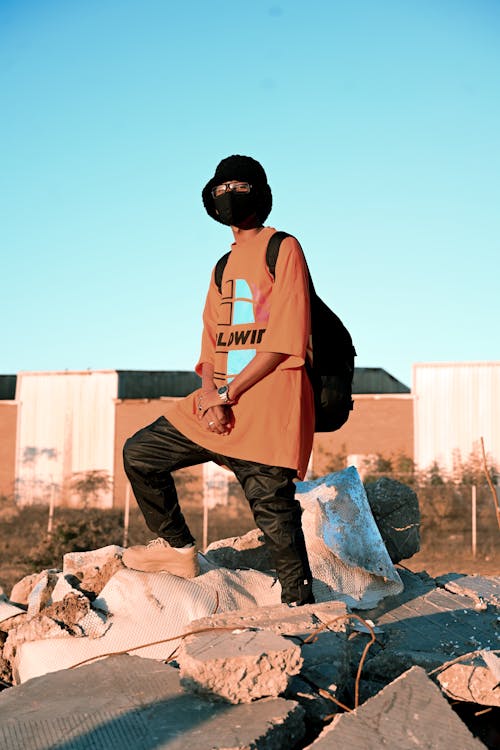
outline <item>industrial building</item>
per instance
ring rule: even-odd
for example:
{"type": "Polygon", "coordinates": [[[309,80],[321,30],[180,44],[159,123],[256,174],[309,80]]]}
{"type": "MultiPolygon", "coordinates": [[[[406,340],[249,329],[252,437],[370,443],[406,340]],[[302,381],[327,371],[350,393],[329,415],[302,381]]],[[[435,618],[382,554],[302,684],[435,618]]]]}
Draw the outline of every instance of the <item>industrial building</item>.
{"type": "MultiPolygon", "coordinates": [[[[126,438],[161,415],[170,400],[185,396],[199,386],[200,380],[194,372],[104,371],[22,372],[15,375],[0,375],[0,495],[16,496],[20,503],[45,502],[80,504],[83,496],[75,490],[75,481],[90,474],[103,480],[97,482],[92,503],[105,507],[121,507],[124,502],[127,481],[123,471],[121,453],[126,438]]],[[[412,390],[381,368],[356,368],[353,384],[354,410],[347,424],[336,433],[316,433],[311,466],[316,476],[332,469],[332,456],[343,455],[348,462],[358,465],[369,456],[407,456],[423,469],[435,462],[451,471],[458,455],[464,458],[477,449],[478,441],[483,437],[490,459],[500,466],[500,362],[414,364],[412,390]]]]}

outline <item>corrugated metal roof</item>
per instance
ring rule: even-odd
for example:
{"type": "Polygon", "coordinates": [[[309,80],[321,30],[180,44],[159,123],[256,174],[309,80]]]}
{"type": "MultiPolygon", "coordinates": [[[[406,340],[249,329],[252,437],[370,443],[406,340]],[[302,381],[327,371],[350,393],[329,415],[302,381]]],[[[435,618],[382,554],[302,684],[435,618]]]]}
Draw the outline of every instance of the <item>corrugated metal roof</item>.
{"type": "Polygon", "coordinates": [[[15,400],[16,385],[17,375],[0,375],[0,400],[15,400]]]}
{"type": "Polygon", "coordinates": [[[184,397],[201,386],[201,378],[193,371],[124,371],[118,370],[118,399],[151,399],[163,397],[184,397]]]}
{"type": "MultiPolygon", "coordinates": [[[[193,371],[118,371],[118,399],[150,399],[163,397],[183,397],[192,392],[201,385],[201,378],[193,371]]],[[[408,393],[410,389],[387,372],[380,368],[356,368],[353,381],[353,393],[360,394],[408,393]]]]}
{"type": "Polygon", "coordinates": [[[355,369],[353,381],[353,393],[358,394],[374,394],[397,393],[410,393],[410,388],[399,381],[382,368],[363,368],[359,367],[355,369]]]}

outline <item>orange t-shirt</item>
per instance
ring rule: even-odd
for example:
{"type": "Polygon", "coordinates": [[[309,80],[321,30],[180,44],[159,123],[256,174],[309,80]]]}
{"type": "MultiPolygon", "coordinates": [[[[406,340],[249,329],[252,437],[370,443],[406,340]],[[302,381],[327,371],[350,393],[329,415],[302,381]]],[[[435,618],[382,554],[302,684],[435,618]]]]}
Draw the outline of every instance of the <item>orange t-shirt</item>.
{"type": "Polygon", "coordinates": [[[203,363],[212,363],[217,386],[228,383],[248,364],[258,351],[283,353],[289,355],[278,367],[242,394],[233,406],[234,425],[229,435],[222,436],[211,432],[197,419],[196,401],[197,391],[171,405],[165,415],[179,431],[196,443],[218,454],[251,461],[296,469],[299,479],[304,477],[312,446],[314,431],[314,408],[312,388],[304,367],[306,352],[310,339],[310,314],[308,280],[304,258],[299,243],[290,236],[281,243],[273,281],[266,264],[267,244],[275,229],[266,226],[256,237],[243,243],[233,243],[223,277],[221,294],[217,289],[213,273],[205,304],[201,354],[195,370],[200,374],[203,363]]]}

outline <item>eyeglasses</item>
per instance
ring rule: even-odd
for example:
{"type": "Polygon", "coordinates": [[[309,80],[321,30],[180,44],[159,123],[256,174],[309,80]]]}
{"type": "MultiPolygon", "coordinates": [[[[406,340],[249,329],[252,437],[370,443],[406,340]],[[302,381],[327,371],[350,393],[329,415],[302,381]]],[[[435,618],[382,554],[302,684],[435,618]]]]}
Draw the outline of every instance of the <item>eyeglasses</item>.
{"type": "Polygon", "coordinates": [[[249,193],[252,187],[252,185],[246,182],[238,182],[227,182],[220,185],[214,187],[211,191],[212,197],[215,198],[222,195],[228,191],[238,193],[249,193]]]}

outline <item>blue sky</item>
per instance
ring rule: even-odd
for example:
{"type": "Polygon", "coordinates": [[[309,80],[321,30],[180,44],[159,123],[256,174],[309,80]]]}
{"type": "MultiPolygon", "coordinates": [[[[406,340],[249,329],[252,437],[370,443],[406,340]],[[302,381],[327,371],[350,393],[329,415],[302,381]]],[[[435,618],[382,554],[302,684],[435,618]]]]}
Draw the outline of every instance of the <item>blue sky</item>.
{"type": "Polygon", "coordinates": [[[1,321],[0,374],[29,370],[130,369],[191,370],[198,357],[203,303],[211,269],[231,241],[230,230],[207,217],[199,194],[220,160],[231,153],[251,154],[265,165],[275,201],[268,224],[295,234],[302,243],[319,293],[349,327],[358,350],[358,366],[383,367],[409,386],[414,362],[498,360],[500,212],[500,4],[495,0],[332,0],[290,1],[232,0],[0,0],[0,185],[1,321]]]}

